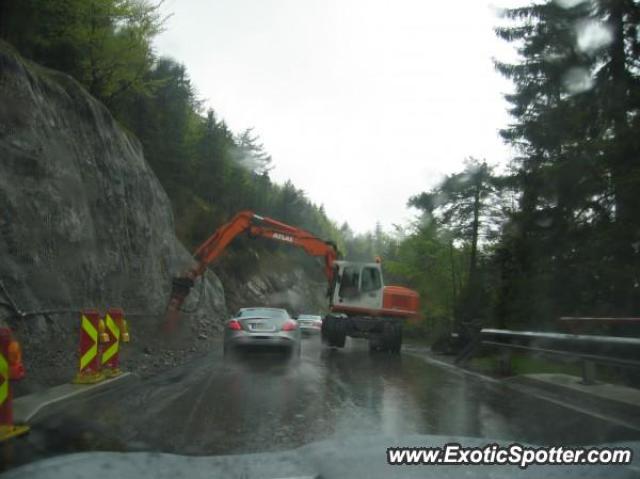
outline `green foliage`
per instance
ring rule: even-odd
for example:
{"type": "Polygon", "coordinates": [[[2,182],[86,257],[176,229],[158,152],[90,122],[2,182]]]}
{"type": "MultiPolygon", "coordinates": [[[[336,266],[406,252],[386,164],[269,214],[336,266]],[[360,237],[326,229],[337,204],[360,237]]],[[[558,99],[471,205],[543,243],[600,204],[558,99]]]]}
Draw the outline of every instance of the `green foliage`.
{"type": "Polygon", "coordinates": [[[469,241],[476,247],[482,229],[486,236],[491,235],[491,229],[496,221],[496,210],[498,205],[497,188],[498,179],[494,177],[492,168],[485,161],[481,162],[472,158],[466,162],[464,171],[449,175],[436,187],[432,190],[410,198],[409,205],[417,208],[430,218],[449,230],[455,237],[469,241]]]}
{"type": "MultiPolygon", "coordinates": [[[[493,174],[493,168],[486,163],[471,159],[466,162],[465,169],[461,172],[447,176],[437,187],[432,190],[413,197],[409,200],[409,205],[416,207],[423,212],[424,218],[445,231],[452,250],[454,241],[469,249],[468,267],[463,271],[467,279],[456,288],[451,303],[455,301],[454,312],[457,321],[469,321],[484,318],[487,314],[487,303],[486,284],[478,267],[480,261],[478,250],[481,241],[487,245],[495,235],[497,226],[505,214],[500,195],[502,180],[493,174]]],[[[454,263],[449,266],[455,277],[454,263]]]]}
{"type": "Polygon", "coordinates": [[[637,273],[640,267],[640,225],[637,212],[640,207],[639,141],[630,132],[638,127],[638,38],[636,33],[640,15],[639,2],[611,0],[595,5],[585,2],[567,9],[551,1],[529,7],[506,10],[505,15],[513,24],[496,30],[499,36],[516,44],[522,60],[514,64],[497,63],[497,69],[514,83],[515,92],[507,96],[514,121],[501,135],[520,152],[513,163],[514,183],[520,194],[519,207],[504,227],[502,241],[495,258],[500,268],[500,292],[497,305],[501,320],[520,324],[549,323],[560,314],[627,315],[640,309],[640,291],[637,273]],[[600,33],[595,37],[580,32],[586,26],[600,33]]]}
{"type": "Polygon", "coordinates": [[[269,171],[273,168],[271,156],[265,150],[263,144],[259,142],[259,137],[253,132],[253,128],[249,128],[236,136],[236,148],[234,153],[237,163],[259,175],[267,175],[269,171]]]}
{"type": "Polygon", "coordinates": [[[394,279],[411,286],[421,293],[421,301],[424,314],[426,318],[453,318],[454,302],[460,288],[463,272],[459,269],[461,256],[465,254],[453,246],[448,236],[439,231],[436,224],[432,223],[424,226],[417,226],[414,232],[398,245],[396,255],[389,258],[383,263],[385,268],[386,278],[389,282],[394,279]]]}
{"type": "Polygon", "coordinates": [[[146,75],[154,61],[151,46],[152,38],[161,31],[164,20],[159,13],[159,5],[143,0],[67,0],[54,2],[45,0],[5,0],[3,10],[2,37],[16,46],[22,54],[50,67],[69,73],[86,86],[91,93],[110,107],[126,92],[139,92],[148,94],[153,91],[154,85],[146,75]]]}

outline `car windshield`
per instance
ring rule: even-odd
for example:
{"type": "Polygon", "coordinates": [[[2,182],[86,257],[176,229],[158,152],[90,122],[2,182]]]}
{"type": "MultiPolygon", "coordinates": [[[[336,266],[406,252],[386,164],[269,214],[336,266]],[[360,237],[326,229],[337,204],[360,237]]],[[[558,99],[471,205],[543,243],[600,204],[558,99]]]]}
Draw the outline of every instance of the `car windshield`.
{"type": "Polygon", "coordinates": [[[640,0],[0,0],[0,477],[119,477],[120,472],[171,478],[206,477],[531,477],[640,477],[640,0]],[[30,466],[47,464],[41,476],[30,466]],[[633,464],[623,457],[633,449],[633,464]]]}

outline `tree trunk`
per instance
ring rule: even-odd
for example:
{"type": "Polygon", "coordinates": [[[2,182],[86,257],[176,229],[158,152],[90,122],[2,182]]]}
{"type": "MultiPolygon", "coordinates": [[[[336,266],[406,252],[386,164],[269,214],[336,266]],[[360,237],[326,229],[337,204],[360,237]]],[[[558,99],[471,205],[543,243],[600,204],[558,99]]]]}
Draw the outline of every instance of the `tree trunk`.
{"type": "Polygon", "coordinates": [[[457,291],[456,276],[456,270],[454,258],[454,250],[453,239],[450,242],[450,261],[451,265],[452,285],[452,304],[455,304],[458,295],[457,291]]]}
{"type": "Polygon", "coordinates": [[[481,206],[480,201],[483,177],[480,175],[478,177],[474,194],[473,216],[471,246],[469,272],[469,283],[473,285],[475,283],[477,272],[477,250],[479,231],[479,219],[481,206]]]}

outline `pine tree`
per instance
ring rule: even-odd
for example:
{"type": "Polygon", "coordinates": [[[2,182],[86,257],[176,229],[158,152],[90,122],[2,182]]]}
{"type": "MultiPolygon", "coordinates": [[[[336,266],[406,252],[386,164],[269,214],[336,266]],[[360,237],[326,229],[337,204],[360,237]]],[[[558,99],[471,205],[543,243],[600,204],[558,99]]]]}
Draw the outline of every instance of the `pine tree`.
{"type": "Polygon", "coordinates": [[[500,299],[505,315],[519,316],[523,322],[551,320],[559,313],[578,312],[590,314],[600,311],[605,314],[628,314],[640,305],[636,286],[639,256],[632,248],[640,240],[637,216],[629,212],[639,207],[637,194],[630,193],[638,188],[638,143],[630,132],[637,117],[637,41],[638,3],[630,0],[610,0],[597,3],[583,2],[568,8],[551,1],[526,7],[505,10],[505,16],[513,25],[496,29],[498,36],[516,45],[521,58],[514,64],[496,63],[498,70],[514,82],[515,92],[507,96],[514,122],[501,132],[505,140],[517,149],[518,155],[513,162],[513,179],[520,192],[520,206],[505,229],[501,258],[509,275],[502,283],[506,286],[500,299]]]}
{"type": "Polygon", "coordinates": [[[272,157],[266,152],[263,144],[259,141],[259,137],[253,132],[253,128],[249,128],[237,135],[235,140],[237,145],[235,149],[234,156],[238,164],[259,175],[268,175],[269,171],[273,168],[272,163],[272,157]]]}
{"type": "MultiPolygon", "coordinates": [[[[453,249],[452,239],[465,242],[469,248],[467,279],[462,289],[456,315],[458,322],[469,321],[485,316],[486,297],[483,293],[484,285],[479,274],[479,245],[481,236],[489,237],[489,233],[495,226],[495,207],[499,202],[498,180],[493,173],[493,169],[485,162],[469,159],[463,172],[449,175],[436,188],[411,198],[408,204],[422,210],[427,219],[446,229],[451,238],[448,242],[450,253],[453,249]]],[[[455,277],[456,266],[451,263],[451,272],[455,277]]],[[[454,297],[457,286],[454,279],[454,297]]]]}

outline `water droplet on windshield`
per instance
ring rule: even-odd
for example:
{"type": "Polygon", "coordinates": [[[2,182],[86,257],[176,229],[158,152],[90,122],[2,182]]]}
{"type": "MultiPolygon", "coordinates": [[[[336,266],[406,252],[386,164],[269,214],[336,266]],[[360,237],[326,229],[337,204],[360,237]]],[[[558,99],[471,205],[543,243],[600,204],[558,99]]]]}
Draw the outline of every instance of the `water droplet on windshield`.
{"type": "Polygon", "coordinates": [[[555,4],[556,2],[560,7],[565,8],[567,9],[572,8],[584,2],[586,0],[555,0],[555,4]]]}
{"type": "Polygon", "coordinates": [[[612,34],[609,28],[601,22],[592,20],[584,20],[586,21],[579,22],[576,27],[577,41],[577,45],[580,50],[587,53],[590,53],[602,48],[611,43],[612,39],[612,34]]]}
{"type": "Polygon", "coordinates": [[[564,85],[567,91],[571,94],[576,94],[592,89],[594,81],[590,73],[586,68],[579,67],[575,67],[568,70],[564,77],[564,85]]]}

